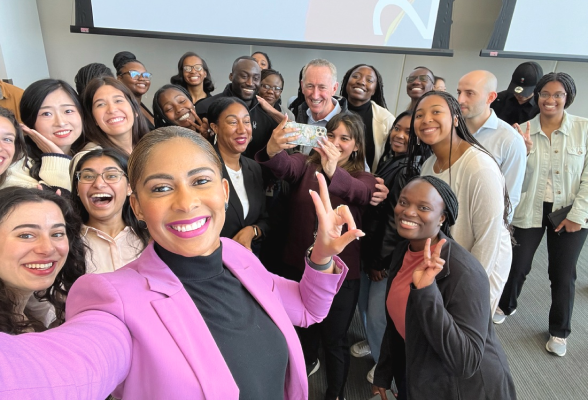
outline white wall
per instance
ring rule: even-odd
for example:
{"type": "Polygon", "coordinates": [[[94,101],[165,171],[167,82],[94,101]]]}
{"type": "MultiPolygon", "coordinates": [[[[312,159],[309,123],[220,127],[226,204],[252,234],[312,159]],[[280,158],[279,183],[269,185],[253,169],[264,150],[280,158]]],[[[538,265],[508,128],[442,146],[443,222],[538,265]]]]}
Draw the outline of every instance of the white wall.
{"type": "Polygon", "coordinates": [[[49,77],[49,73],[37,7],[36,0],[0,0],[0,78],[11,78],[16,86],[25,87],[37,80],[49,77]]]}
{"type": "MultiPolygon", "coordinates": [[[[390,111],[395,114],[409,105],[404,78],[415,66],[422,65],[429,66],[436,74],[446,78],[448,90],[454,94],[459,77],[474,69],[488,69],[497,75],[500,90],[507,87],[512,73],[516,66],[526,60],[514,59],[492,59],[479,57],[479,50],[485,47],[490,36],[501,5],[500,0],[455,0],[454,7],[451,46],[455,53],[454,57],[408,56],[371,53],[331,51],[191,42],[185,41],[76,34],[69,33],[69,27],[73,22],[73,0],[37,0],[40,23],[51,77],[63,79],[73,84],[73,78],[79,68],[91,62],[102,62],[112,68],[112,58],[116,52],[123,50],[132,51],[154,75],[151,88],[144,100],[149,106],[152,101],[151,96],[157,88],[168,82],[171,75],[175,74],[179,57],[186,51],[195,51],[205,59],[209,65],[218,92],[227,84],[232,61],[237,57],[260,50],[269,54],[276,69],[282,73],[286,81],[283,97],[287,98],[296,94],[299,69],[309,60],[319,57],[332,61],[338,68],[340,81],[348,68],[358,63],[372,64],[381,72],[385,86],[385,95],[390,111]]],[[[569,109],[574,114],[588,116],[588,78],[586,63],[540,61],[545,73],[556,70],[571,73],[577,84],[580,95],[569,109]]],[[[158,12],[153,9],[138,10],[131,18],[141,18],[141,12],[149,13],[158,12]]],[[[243,20],[259,23],[252,14],[243,20]]],[[[198,18],[210,17],[202,9],[198,18]]]]}

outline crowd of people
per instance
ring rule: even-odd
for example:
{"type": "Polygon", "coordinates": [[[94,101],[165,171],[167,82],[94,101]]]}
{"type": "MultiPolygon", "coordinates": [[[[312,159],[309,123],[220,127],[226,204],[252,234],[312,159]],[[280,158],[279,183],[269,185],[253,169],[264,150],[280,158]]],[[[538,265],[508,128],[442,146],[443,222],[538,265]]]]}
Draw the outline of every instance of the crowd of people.
{"type": "Polygon", "coordinates": [[[514,314],[535,253],[546,231],[552,297],[546,351],[559,357],[566,354],[574,300],[577,261],[588,232],[587,119],[566,113],[577,93],[572,76],[562,72],[544,73],[535,61],[518,66],[507,89],[499,93],[497,78],[489,71],[470,71],[460,79],[453,97],[444,79],[422,65],[407,74],[407,108],[395,118],[387,108],[381,75],[373,65],[358,64],[347,70],[339,84],[336,66],[324,59],[313,59],[301,68],[298,94],[282,99],[284,79],[265,52],[236,58],[226,86],[218,92],[205,59],[193,52],[184,53],[170,82],[155,91],[151,108],[141,101],[150,88],[152,73],[129,51],[115,54],[112,69],[98,62],[82,67],[74,79],[76,88],[59,79],[43,79],[22,90],[2,82],[0,109],[0,280],[0,397],[5,398],[152,398],[307,399],[309,377],[324,367],[327,384],[325,399],[344,399],[351,357],[373,356],[374,365],[366,377],[383,400],[391,387],[398,399],[458,398],[477,399],[517,399],[507,359],[493,327],[514,314]],[[346,337],[357,307],[367,337],[353,346],[346,337]],[[328,132],[307,146],[299,143],[302,123],[328,132]],[[318,359],[322,345],[324,365],[318,359]]]}

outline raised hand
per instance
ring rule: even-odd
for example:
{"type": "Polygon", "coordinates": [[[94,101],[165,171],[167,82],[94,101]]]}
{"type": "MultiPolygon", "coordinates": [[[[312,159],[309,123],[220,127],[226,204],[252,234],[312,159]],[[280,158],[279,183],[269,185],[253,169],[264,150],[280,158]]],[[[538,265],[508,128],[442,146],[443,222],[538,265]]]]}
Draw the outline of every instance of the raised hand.
{"type": "Polygon", "coordinates": [[[424,259],[415,269],[413,273],[413,283],[416,288],[419,289],[429,286],[434,282],[436,276],[443,268],[445,261],[440,256],[442,247],[446,240],[442,238],[438,243],[432,255],[431,252],[431,240],[430,238],[426,240],[424,251],[424,259]]]}
{"type": "Polygon", "coordinates": [[[278,123],[280,123],[281,122],[283,118],[283,114],[278,110],[271,105],[264,99],[260,96],[258,94],[256,97],[262,109],[273,119],[278,123]]]}
{"type": "Polygon", "coordinates": [[[330,180],[335,173],[340,154],[341,154],[335,145],[329,141],[325,138],[323,139],[319,138],[317,142],[319,147],[314,148],[321,156],[321,164],[324,172],[330,180]]]}
{"type": "Polygon", "coordinates": [[[527,155],[529,154],[532,148],[533,144],[533,143],[530,137],[530,123],[529,120],[526,124],[526,131],[524,134],[519,124],[515,123],[513,126],[517,131],[523,138],[527,149],[527,155]]]}
{"type": "Polygon", "coordinates": [[[320,265],[325,264],[330,260],[332,256],[339,254],[346,246],[354,240],[365,235],[362,231],[356,228],[355,222],[348,206],[340,206],[335,210],[332,209],[325,177],[321,174],[317,173],[317,179],[319,184],[320,194],[311,190],[310,194],[314,203],[317,215],[318,221],[317,235],[311,257],[311,261],[320,265]],[[347,224],[348,230],[345,234],[341,235],[343,224],[347,224]]]}
{"type": "Polygon", "coordinates": [[[300,131],[296,128],[285,128],[285,124],[289,121],[287,115],[283,115],[281,123],[273,130],[272,135],[267,144],[266,149],[269,158],[273,158],[277,154],[283,150],[287,149],[291,149],[297,146],[296,144],[290,144],[289,142],[296,140],[300,135],[285,137],[285,135],[290,133],[300,131]]]}
{"type": "Polygon", "coordinates": [[[42,152],[46,154],[49,153],[64,154],[62,150],[54,143],[45,137],[35,130],[30,128],[23,124],[20,125],[24,133],[33,140],[33,141],[42,152]]]}
{"type": "Polygon", "coordinates": [[[194,116],[195,121],[193,122],[189,119],[187,120],[190,125],[190,129],[191,129],[201,134],[204,138],[209,139],[210,137],[210,132],[208,120],[206,118],[202,119],[196,114],[194,107],[190,109],[190,113],[194,116]]]}

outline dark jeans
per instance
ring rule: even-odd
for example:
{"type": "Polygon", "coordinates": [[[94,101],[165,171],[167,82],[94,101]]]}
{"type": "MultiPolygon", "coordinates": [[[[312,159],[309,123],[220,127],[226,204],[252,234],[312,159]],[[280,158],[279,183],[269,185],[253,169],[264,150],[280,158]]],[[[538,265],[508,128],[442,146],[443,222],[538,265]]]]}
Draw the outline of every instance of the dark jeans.
{"type": "Polygon", "coordinates": [[[328,316],[320,323],[311,325],[309,328],[297,328],[307,365],[315,361],[318,357],[319,344],[322,340],[325,357],[325,366],[327,381],[327,390],[325,398],[329,400],[338,398],[342,400],[350,363],[349,344],[347,338],[347,333],[353,317],[359,296],[360,280],[345,280],[339,291],[335,296],[328,316]]]}
{"type": "Polygon", "coordinates": [[[552,203],[544,203],[542,227],[525,229],[514,227],[514,237],[517,243],[513,249],[513,255],[510,273],[499,303],[501,310],[507,315],[511,314],[517,307],[517,300],[522,290],[523,285],[531,269],[533,258],[545,231],[547,231],[548,273],[551,284],[551,292],[552,302],[549,314],[549,332],[552,336],[567,338],[571,331],[571,319],[574,301],[576,274],[576,265],[588,233],[587,228],[573,233],[564,232],[558,235],[547,218],[548,214],[552,212],[552,203]]]}

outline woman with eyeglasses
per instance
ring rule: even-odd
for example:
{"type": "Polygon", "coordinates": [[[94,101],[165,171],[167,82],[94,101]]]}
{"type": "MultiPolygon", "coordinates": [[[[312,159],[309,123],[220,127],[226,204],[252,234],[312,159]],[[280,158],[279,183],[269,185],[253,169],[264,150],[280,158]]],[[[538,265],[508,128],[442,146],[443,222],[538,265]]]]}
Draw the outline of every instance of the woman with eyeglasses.
{"type": "Polygon", "coordinates": [[[406,79],[407,85],[407,94],[411,100],[407,110],[413,111],[416,104],[422,95],[430,91],[434,90],[434,86],[435,76],[431,70],[426,67],[419,66],[412,71],[406,79]]]}
{"type": "Polygon", "coordinates": [[[588,233],[588,159],[586,154],[588,135],[588,119],[569,114],[565,111],[574,101],[576,94],[576,86],[571,76],[562,72],[553,72],[541,77],[534,90],[535,100],[541,112],[524,127],[515,126],[524,139],[527,147],[528,156],[521,200],[514,213],[512,224],[517,245],[513,249],[513,256],[510,274],[499,303],[499,309],[494,317],[495,323],[502,323],[507,316],[515,313],[524,282],[531,269],[534,255],[546,230],[547,234],[548,268],[552,301],[549,314],[549,339],[546,345],[546,350],[561,357],[566,354],[567,339],[571,331],[571,318],[573,310],[577,262],[588,233]],[[555,227],[549,220],[549,214],[561,209],[565,216],[555,227]]]}
{"type": "Polygon", "coordinates": [[[217,399],[296,400],[308,398],[308,384],[301,347],[293,325],[306,327],[322,320],[328,312],[334,296],[342,285],[348,269],[336,255],[363,234],[356,226],[347,207],[332,209],[325,176],[317,175],[320,192],[306,192],[317,209],[317,235],[312,249],[296,257],[306,260],[307,266],[300,284],[269,273],[253,254],[231,239],[220,238],[230,186],[222,174],[222,165],[210,143],[200,135],[185,128],[173,126],[154,130],[143,138],[129,158],[129,180],[132,190],[131,205],[138,218],[144,220],[153,239],[138,259],[118,270],[105,274],[87,274],[78,280],[69,293],[65,324],[47,332],[14,336],[0,333],[0,398],[11,397],[21,400],[58,398],[103,399],[110,393],[118,399],[217,399]],[[342,234],[344,224],[349,230],[342,234]]]}
{"type": "Polygon", "coordinates": [[[89,249],[86,253],[86,272],[91,273],[112,272],[137,259],[143,250],[148,244],[150,237],[146,227],[141,225],[133,213],[130,204],[131,191],[127,175],[127,156],[114,149],[97,149],[89,152],[81,157],[73,172],[71,201],[77,214],[81,216],[83,223],[81,230],[81,235],[89,249]]]}
{"type": "Polygon", "coordinates": [[[290,121],[294,121],[294,116],[290,110],[282,104],[281,96],[284,85],[284,80],[282,75],[277,70],[269,69],[262,69],[261,76],[261,81],[258,96],[264,99],[269,105],[282,114],[287,114],[290,121]]]}
{"type": "Polygon", "coordinates": [[[193,52],[186,52],[180,59],[178,63],[178,73],[170,78],[170,83],[181,86],[187,89],[191,96],[192,103],[195,104],[204,99],[210,97],[215,88],[211,76],[209,69],[205,60],[193,52]]]}
{"type": "Polygon", "coordinates": [[[143,64],[137,59],[133,53],[127,51],[123,51],[116,54],[113,59],[113,63],[116,70],[117,79],[124,83],[134,95],[136,100],[140,104],[142,115],[146,118],[149,131],[155,128],[153,114],[141,100],[150,88],[152,74],[148,72],[143,64]]]}

